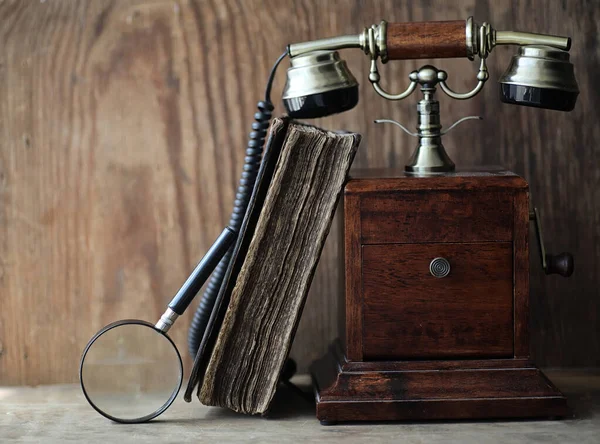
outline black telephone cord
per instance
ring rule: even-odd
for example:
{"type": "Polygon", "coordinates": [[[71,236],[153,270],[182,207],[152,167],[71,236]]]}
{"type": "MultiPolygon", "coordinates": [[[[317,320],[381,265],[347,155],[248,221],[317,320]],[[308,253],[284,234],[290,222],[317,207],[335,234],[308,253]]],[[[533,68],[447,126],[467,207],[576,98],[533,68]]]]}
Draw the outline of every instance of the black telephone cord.
{"type": "MultiPolygon", "coordinates": [[[[259,101],[257,105],[258,111],[254,115],[255,120],[252,124],[252,130],[249,135],[243,171],[239,184],[229,225],[234,231],[239,232],[247,209],[261,163],[264,144],[274,106],[270,99],[270,93],[276,70],[281,61],[288,55],[287,50],[277,60],[272,69],[268,79],[264,101],[259,101]]],[[[221,260],[213,273],[191,322],[188,334],[188,349],[191,356],[195,357],[207,326],[218,294],[228,267],[232,257],[233,246],[221,260]]]]}

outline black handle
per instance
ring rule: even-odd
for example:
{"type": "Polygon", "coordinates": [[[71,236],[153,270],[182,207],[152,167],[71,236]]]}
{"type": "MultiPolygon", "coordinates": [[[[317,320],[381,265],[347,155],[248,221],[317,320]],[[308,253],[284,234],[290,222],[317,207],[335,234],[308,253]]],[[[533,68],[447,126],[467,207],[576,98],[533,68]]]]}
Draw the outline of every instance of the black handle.
{"type": "Polygon", "coordinates": [[[226,227],[207,252],[195,268],[169,304],[168,307],[179,315],[183,314],[195,296],[210,276],[215,268],[234,242],[238,234],[231,227],[226,227]]]}
{"type": "Polygon", "coordinates": [[[572,254],[564,252],[557,255],[553,255],[546,252],[543,239],[541,223],[540,217],[538,209],[534,207],[529,216],[530,220],[534,221],[539,247],[541,261],[543,269],[546,275],[555,274],[559,274],[564,277],[568,277],[571,276],[574,270],[574,259],[572,254]]]}
{"type": "Polygon", "coordinates": [[[546,265],[545,274],[559,274],[565,277],[571,276],[574,270],[574,259],[572,253],[564,252],[557,255],[546,254],[546,265]]]}

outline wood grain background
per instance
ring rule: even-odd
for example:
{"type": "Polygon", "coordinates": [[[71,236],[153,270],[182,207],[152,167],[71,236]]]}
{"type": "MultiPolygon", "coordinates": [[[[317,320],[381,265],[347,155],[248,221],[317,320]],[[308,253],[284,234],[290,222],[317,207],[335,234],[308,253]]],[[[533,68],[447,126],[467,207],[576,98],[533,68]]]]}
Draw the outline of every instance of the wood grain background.
{"type": "MultiPolygon", "coordinates": [[[[450,155],[458,165],[500,164],[520,174],[530,182],[533,201],[542,209],[547,247],[554,252],[569,250],[576,255],[576,270],[573,278],[545,277],[532,249],[532,352],[542,366],[598,366],[600,362],[599,284],[600,258],[600,126],[596,109],[600,101],[598,31],[600,4],[583,0],[557,1],[357,1],[277,0],[119,1],[22,0],[0,2],[0,384],[33,384],[76,381],[80,351],[94,332],[108,322],[125,317],[156,320],[168,300],[228,220],[244,156],[245,143],[256,101],[261,99],[269,69],[287,43],[359,31],[380,20],[405,21],[461,19],[473,14],[478,22],[489,20],[497,29],[517,29],[574,36],[572,54],[582,94],[574,111],[568,114],[500,104],[495,83],[515,48],[496,48],[489,61],[491,81],[477,98],[463,102],[440,98],[444,126],[465,115],[483,115],[483,123],[466,123],[444,139],[450,155]]],[[[402,166],[416,143],[393,126],[372,124],[373,118],[391,118],[413,127],[416,96],[395,104],[381,99],[372,90],[367,78],[368,60],[359,50],[343,53],[360,85],[361,102],[353,111],[314,122],[323,127],[357,131],[365,136],[354,166],[367,167],[402,166]]],[[[303,369],[326,349],[336,330],[339,267],[336,256],[339,232],[330,234],[292,352],[303,369]]],[[[476,64],[465,60],[442,60],[436,64],[449,72],[451,87],[463,91],[475,84],[476,64]]],[[[408,72],[427,62],[392,62],[382,69],[383,82],[392,92],[405,88],[408,72]]],[[[189,313],[171,331],[184,354],[189,313]]],[[[285,67],[276,79],[274,97],[280,95],[285,67]]]]}

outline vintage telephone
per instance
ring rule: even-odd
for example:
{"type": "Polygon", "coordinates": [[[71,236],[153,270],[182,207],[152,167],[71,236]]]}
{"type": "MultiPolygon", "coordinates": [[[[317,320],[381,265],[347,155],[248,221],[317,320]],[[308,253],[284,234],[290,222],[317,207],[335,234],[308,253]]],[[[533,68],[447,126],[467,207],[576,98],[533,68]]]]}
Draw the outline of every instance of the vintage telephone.
{"type": "MultiPolygon", "coordinates": [[[[496,45],[520,45],[517,53],[500,79],[500,99],[506,103],[564,111],[573,110],[579,92],[572,65],[569,60],[570,38],[540,34],[496,30],[486,23],[479,25],[470,17],[465,21],[406,23],[381,23],[367,28],[359,34],[291,44],[275,63],[268,80],[264,101],[260,101],[249,138],[242,176],[235,200],[235,206],[228,226],[191,275],[156,325],[141,321],[124,321],[107,326],[92,339],[85,350],[80,369],[80,376],[86,397],[101,414],[119,422],[143,422],[158,416],[174,401],[182,382],[181,358],[166,334],[214,269],[208,285],[193,319],[188,338],[190,355],[197,356],[196,363],[211,352],[206,347],[207,328],[215,332],[213,309],[235,250],[232,246],[246,214],[261,163],[263,146],[274,106],[269,98],[276,69],[285,57],[291,57],[282,99],[287,113],[293,118],[310,119],[347,111],[358,104],[358,83],[336,50],[351,48],[361,49],[370,59],[369,80],[378,94],[387,100],[401,100],[411,95],[419,85],[424,98],[417,103],[418,121],[417,132],[413,133],[397,122],[380,119],[377,123],[392,122],[420,141],[405,168],[406,172],[396,182],[398,197],[420,179],[435,178],[430,192],[439,187],[454,199],[464,186],[460,175],[453,176],[455,166],[443,147],[442,136],[463,121],[477,117],[464,117],[445,130],[441,130],[439,102],[435,98],[436,86],[453,99],[470,99],[481,91],[489,77],[486,60],[496,45]],[[104,342],[111,346],[110,335],[118,328],[130,328],[150,336],[168,350],[174,349],[172,380],[165,389],[166,400],[136,413],[127,410],[125,418],[109,412],[91,399],[94,380],[85,389],[82,375],[85,357],[92,345],[104,342]],[[457,93],[447,85],[448,73],[428,65],[410,73],[408,89],[398,94],[387,93],[380,84],[378,61],[458,57],[480,58],[476,86],[469,92],[457,93]]],[[[528,416],[564,414],[564,398],[528,360],[527,318],[528,278],[514,270],[520,290],[514,306],[522,307],[514,315],[514,337],[505,338],[515,352],[499,354],[503,359],[467,361],[448,360],[446,356],[434,357],[435,362],[389,357],[383,364],[377,359],[370,361],[365,347],[372,338],[347,318],[347,332],[362,334],[366,345],[356,348],[349,347],[336,358],[337,381],[346,381],[347,386],[324,387],[318,370],[314,376],[318,390],[317,415],[322,422],[360,420],[479,417],[484,416],[528,416]],[[445,389],[446,400],[451,404],[451,410],[422,394],[411,400],[412,392],[437,382],[430,379],[432,370],[443,372],[451,368],[464,370],[463,377],[469,372],[496,369],[501,371],[482,383],[498,390],[487,389],[485,401],[451,396],[452,389],[445,389]],[[524,397],[501,384],[515,388],[515,380],[524,397]]],[[[523,222],[518,213],[535,220],[544,271],[568,276],[574,271],[571,254],[552,256],[544,252],[538,211],[515,209],[514,238],[523,239],[523,222]]],[[[491,189],[496,197],[505,178],[515,203],[527,202],[526,183],[514,174],[477,173],[466,179],[470,187],[480,186],[485,194],[491,189]],[[492,188],[485,184],[488,179],[495,181],[492,188]]],[[[451,263],[443,257],[435,257],[427,269],[435,279],[443,279],[450,274],[451,263]]],[[[523,258],[528,252],[526,243],[514,241],[514,264],[528,272],[523,258]]],[[[198,379],[195,365],[186,394],[187,399],[198,379]]],[[[459,378],[454,385],[461,394],[467,390],[459,378]]],[[[362,307],[360,299],[347,295],[345,300],[362,307]]],[[[346,269],[346,275],[359,276],[363,271],[346,269]]],[[[479,355],[468,349],[469,358],[479,355]]],[[[500,259],[505,264],[508,256],[500,259]]]]}

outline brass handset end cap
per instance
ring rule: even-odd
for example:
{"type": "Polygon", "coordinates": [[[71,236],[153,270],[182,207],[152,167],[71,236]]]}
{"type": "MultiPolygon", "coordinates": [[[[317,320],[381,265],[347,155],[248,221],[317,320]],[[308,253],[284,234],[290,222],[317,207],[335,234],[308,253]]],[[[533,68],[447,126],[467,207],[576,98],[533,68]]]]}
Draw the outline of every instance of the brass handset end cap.
{"type": "Polygon", "coordinates": [[[567,37],[566,51],[570,51],[572,43],[572,41],[571,37],[567,37]]]}

